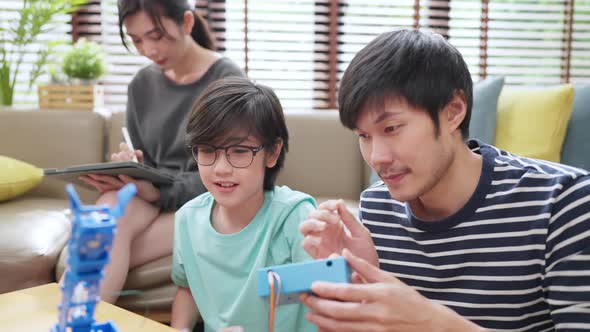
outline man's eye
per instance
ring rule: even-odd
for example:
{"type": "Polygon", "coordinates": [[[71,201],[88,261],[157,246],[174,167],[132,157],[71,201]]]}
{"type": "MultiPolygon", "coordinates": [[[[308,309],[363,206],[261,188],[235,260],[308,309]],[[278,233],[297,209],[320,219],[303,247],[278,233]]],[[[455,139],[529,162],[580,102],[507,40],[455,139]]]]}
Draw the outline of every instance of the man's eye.
{"type": "Polygon", "coordinates": [[[398,126],[388,126],[384,129],[385,133],[391,133],[397,130],[398,128],[398,126]]]}

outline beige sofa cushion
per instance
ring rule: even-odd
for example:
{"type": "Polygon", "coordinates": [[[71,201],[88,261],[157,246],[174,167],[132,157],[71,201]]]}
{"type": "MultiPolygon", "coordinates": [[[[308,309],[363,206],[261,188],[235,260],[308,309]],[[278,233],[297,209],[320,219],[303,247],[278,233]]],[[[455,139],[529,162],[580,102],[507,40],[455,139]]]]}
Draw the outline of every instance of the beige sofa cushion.
{"type": "Polygon", "coordinates": [[[60,199],[38,198],[33,197],[25,199],[18,199],[6,202],[0,204],[0,272],[1,276],[0,289],[1,293],[48,283],[54,281],[53,270],[60,252],[67,241],[70,231],[71,224],[68,218],[68,209],[67,202],[60,199]]]}
{"type": "Polygon", "coordinates": [[[323,111],[291,112],[286,114],[286,120],[290,136],[288,152],[284,169],[279,175],[277,183],[287,185],[291,188],[311,194],[316,198],[320,197],[341,198],[351,200],[358,200],[364,184],[364,163],[358,148],[358,141],[354,133],[342,126],[339,120],[338,112],[334,110],[327,110],[323,111]]]}

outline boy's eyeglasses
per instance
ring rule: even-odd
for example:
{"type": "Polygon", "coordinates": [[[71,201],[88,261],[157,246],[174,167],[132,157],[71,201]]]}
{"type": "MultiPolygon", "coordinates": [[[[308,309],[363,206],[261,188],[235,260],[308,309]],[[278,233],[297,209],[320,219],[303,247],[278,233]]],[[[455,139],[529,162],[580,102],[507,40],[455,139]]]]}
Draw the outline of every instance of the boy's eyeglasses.
{"type": "Polygon", "coordinates": [[[212,166],[216,161],[218,153],[216,152],[219,150],[224,150],[228,162],[235,168],[246,168],[251,165],[256,154],[264,148],[264,144],[257,147],[243,145],[219,146],[219,147],[207,144],[196,144],[189,147],[194,158],[197,163],[202,166],[212,166]]]}

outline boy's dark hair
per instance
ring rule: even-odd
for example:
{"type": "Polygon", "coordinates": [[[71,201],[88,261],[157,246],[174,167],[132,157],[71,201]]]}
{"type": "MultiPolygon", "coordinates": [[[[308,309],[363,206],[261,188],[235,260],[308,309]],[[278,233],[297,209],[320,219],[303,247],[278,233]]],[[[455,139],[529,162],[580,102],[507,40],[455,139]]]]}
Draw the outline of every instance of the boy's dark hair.
{"type": "Polygon", "coordinates": [[[260,84],[256,84],[245,78],[237,77],[228,77],[216,81],[208,86],[196,102],[189,116],[186,131],[187,145],[204,144],[222,145],[228,143],[223,141],[227,136],[238,130],[243,130],[247,133],[243,140],[251,135],[259,139],[268,153],[274,153],[275,145],[280,138],[283,144],[275,166],[265,171],[263,190],[271,190],[278,174],[283,165],[288,148],[288,133],[282,108],[279,100],[271,88],[260,84]]]}
{"type": "Polygon", "coordinates": [[[215,38],[211,33],[206,22],[201,15],[196,12],[195,9],[190,7],[187,0],[118,0],[119,31],[121,40],[124,46],[128,49],[123,30],[123,23],[125,18],[138,12],[143,9],[151,19],[154,25],[166,33],[166,30],[162,23],[162,16],[172,19],[179,26],[183,24],[184,20],[184,12],[191,11],[194,17],[194,25],[191,34],[192,38],[198,45],[211,50],[216,50],[215,38]]]}
{"type": "Polygon", "coordinates": [[[469,123],[472,106],[472,80],[467,66],[459,51],[448,43],[442,36],[432,33],[413,30],[400,30],[381,34],[357,53],[343,75],[338,96],[340,119],[343,125],[350,129],[355,129],[359,114],[367,106],[383,106],[386,99],[401,97],[414,107],[426,110],[435,124],[437,136],[439,127],[438,112],[450,102],[455,93],[460,92],[464,94],[467,108],[465,118],[460,126],[461,132],[464,139],[468,137],[469,123]]]}

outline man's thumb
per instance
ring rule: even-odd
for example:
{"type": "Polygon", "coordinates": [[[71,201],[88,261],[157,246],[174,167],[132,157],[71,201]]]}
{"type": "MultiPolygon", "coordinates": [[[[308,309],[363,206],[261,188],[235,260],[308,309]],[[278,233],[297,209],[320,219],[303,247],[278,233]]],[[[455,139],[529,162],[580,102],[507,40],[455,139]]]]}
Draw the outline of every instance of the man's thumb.
{"type": "Polygon", "coordinates": [[[385,281],[385,277],[384,272],[377,267],[365,260],[352,254],[348,249],[343,249],[343,255],[353,270],[357,272],[358,275],[368,283],[375,283],[385,281]]]}

